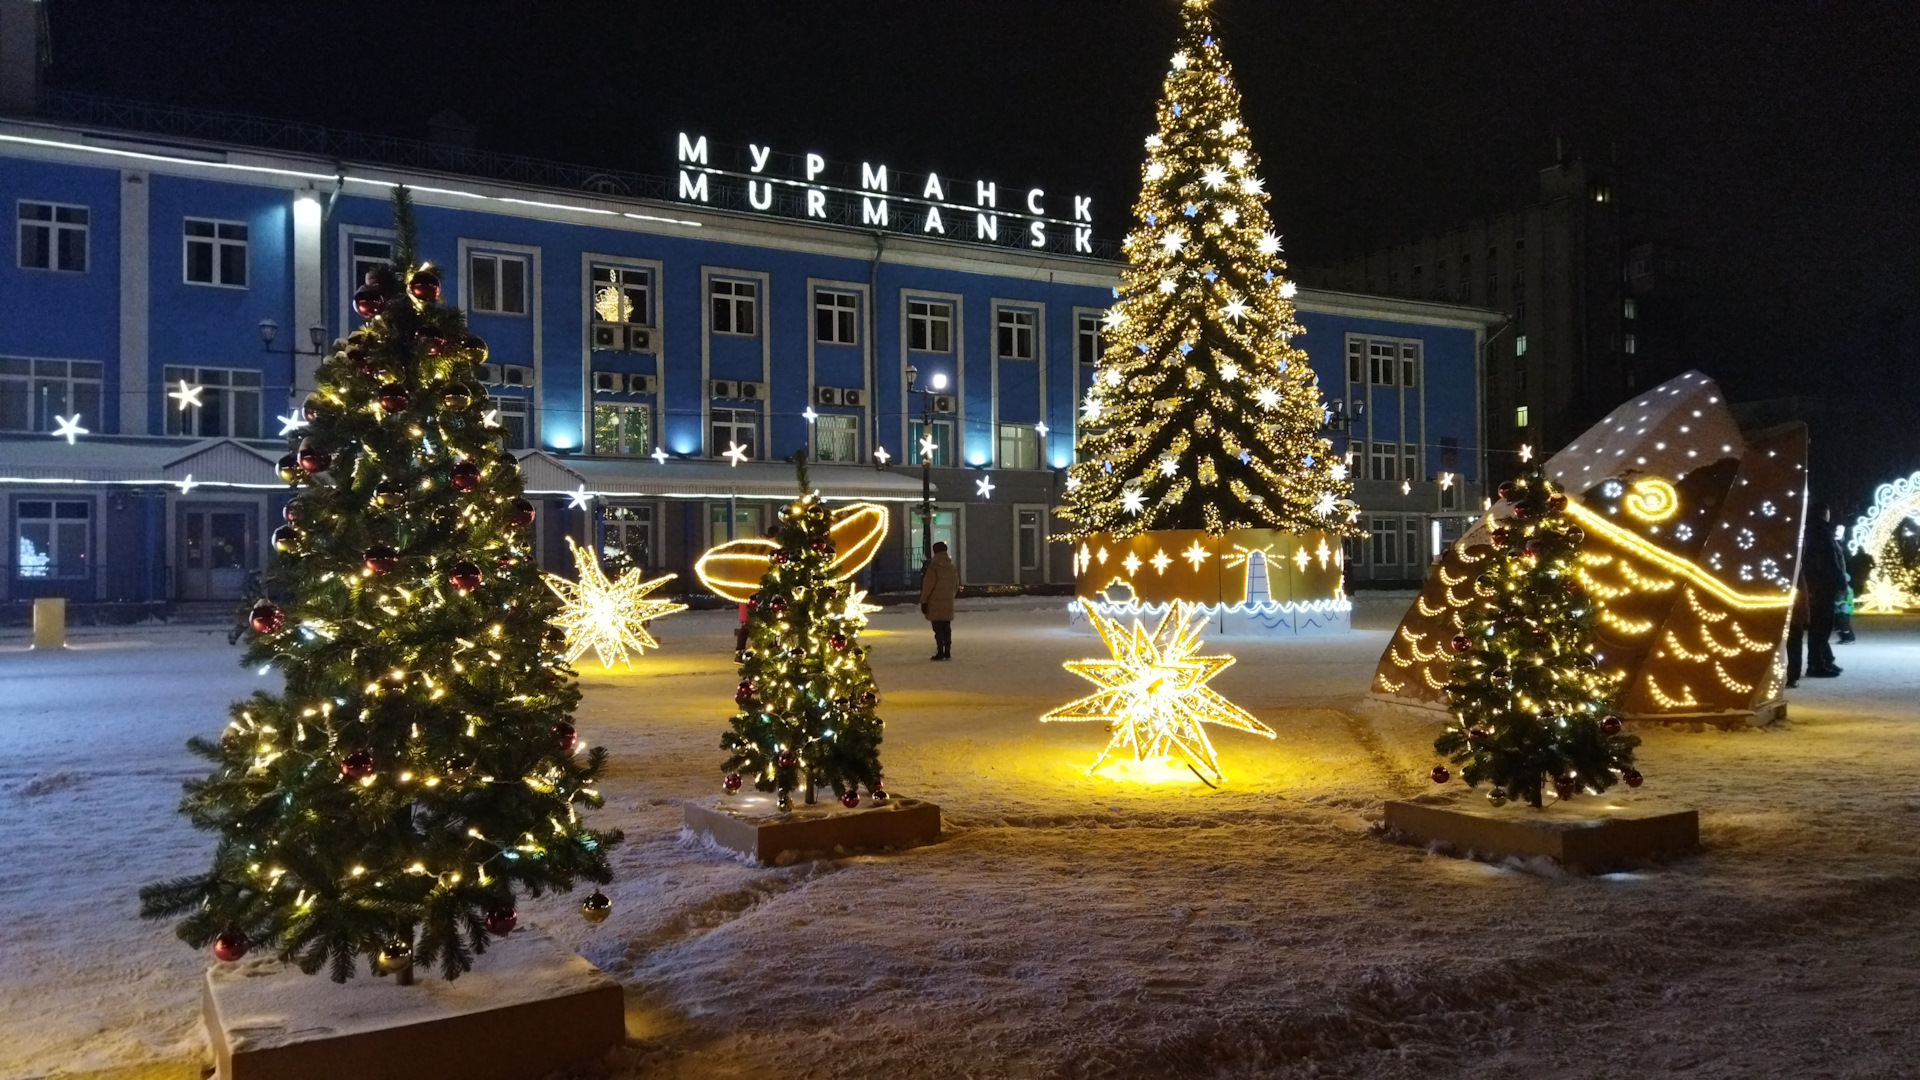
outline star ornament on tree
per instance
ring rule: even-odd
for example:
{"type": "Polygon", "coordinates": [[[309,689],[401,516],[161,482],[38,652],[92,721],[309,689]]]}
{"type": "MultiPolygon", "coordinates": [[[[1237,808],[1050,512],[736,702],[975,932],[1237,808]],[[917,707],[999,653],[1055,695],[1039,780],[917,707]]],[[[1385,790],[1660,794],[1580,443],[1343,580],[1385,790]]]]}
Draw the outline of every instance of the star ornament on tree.
{"type": "Polygon", "coordinates": [[[605,669],[611,669],[616,661],[630,664],[628,653],[643,654],[646,648],[659,648],[659,643],[648,631],[645,624],[651,619],[686,610],[686,605],[647,597],[648,593],[677,576],[670,574],[648,581],[638,568],[629,570],[612,580],[608,579],[591,551],[569,540],[579,575],[578,583],[553,574],[542,575],[549,589],[562,601],[562,610],[550,621],[566,633],[566,661],[571,664],[591,648],[605,669]]]}
{"type": "Polygon", "coordinates": [[[1111,654],[1110,659],[1065,662],[1064,668],[1095,683],[1101,691],[1045,714],[1041,722],[1091,721],[1107,723],[1112,738],[1088,769],[1090,775],[1109,762],[1127,755],[1140,762],[1164,760],[1187,767],[1209,783],[1225,779],[1203,725],[1214,724],[1275,739],[1277,733],[1206,685],[1236,660],[1230,656],[1199,656],[1203,618],[1197,618],[1192,604],[1174,603],[1151,633],[1136,621],[1129,630],[1089,608],[1088,615],[1111,654]]]}

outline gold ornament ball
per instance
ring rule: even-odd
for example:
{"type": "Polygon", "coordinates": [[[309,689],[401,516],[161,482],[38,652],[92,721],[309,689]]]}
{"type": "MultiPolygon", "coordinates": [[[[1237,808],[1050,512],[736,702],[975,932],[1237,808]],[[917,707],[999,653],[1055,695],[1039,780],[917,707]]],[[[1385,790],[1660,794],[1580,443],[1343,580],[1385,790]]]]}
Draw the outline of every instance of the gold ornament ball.
{"type": "Polygon", "coordinates": [[[378,955],[376,962],[381,971],[390,974],[397,973],[411,966],[413,958],[412,947],[406,941],[395,940],[386,944],[378,955]]]}
{"type": "Polygon", "coordinates": [[[596,925],[605,921],[611,912],[611,899],[597,889],[580,903],[580,913],[587,923],[596,925]]]}

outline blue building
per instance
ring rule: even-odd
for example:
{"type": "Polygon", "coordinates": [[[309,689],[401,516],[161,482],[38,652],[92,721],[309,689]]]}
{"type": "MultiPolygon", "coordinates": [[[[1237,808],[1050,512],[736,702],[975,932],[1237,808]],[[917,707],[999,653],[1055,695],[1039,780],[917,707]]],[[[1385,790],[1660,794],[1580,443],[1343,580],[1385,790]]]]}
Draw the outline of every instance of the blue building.
{"type": "MultiPolygon", "coordinates": [[[[282,421],[310,392],[319,355],[357,323],[349,302],[357,281],[393,255],[389,198],[395,184],[413,190],[422,248],[490,350],[483,376],[503,430],[541,504],[538,557],[564,569],[568,534],[684,576],[704,548],[734,535],[758,535],[793,487],[785,455],[806,446],[825,497],[884,501],[896,510],[871,585],[906,586],[919,559],[923,445],[930,448],[935,538],[949,540],[968,584],[1058,585],[1072,579],[1069,550],[1052,539],[1081,398],[1100,350],[1100,319],[1119,277],[1085,199],[782,154],[758,146],[731,151],[685,135],[662,155],[668,178],[596,173],[436,144],[407,144],[280,125],[275,139],[316,148],[262,148],[259,127],[227,118],[42,93],[33,113],[0,119],[0,206],[15,217],[0,251],[0,602],[57,594],[81,601],[151,604],[240,598],[284,506],[282,421]]],[[[1355,582],[1412,580],[1482,498],[1481,368],[1484,337],[1500,316],[1454,305],[1302,290],[1297,299],[1309,351],[1355,473],[1369,536],[1349,549],[1355,582]]]]}

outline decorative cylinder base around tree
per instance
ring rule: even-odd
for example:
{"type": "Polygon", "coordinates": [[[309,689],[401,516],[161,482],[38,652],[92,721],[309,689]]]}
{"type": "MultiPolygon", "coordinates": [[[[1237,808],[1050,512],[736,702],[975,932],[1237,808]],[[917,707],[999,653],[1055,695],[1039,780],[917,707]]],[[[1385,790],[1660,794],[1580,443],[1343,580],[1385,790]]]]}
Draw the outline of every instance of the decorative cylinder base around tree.
{"type": "Polygon", "coordinates": [[[1075,548],[1076,599],[1072,609],[1074,623],[1085,625],[1083,604],[1112,619],[1163,614],[1175,601],[1192,604],[1208,617],[1210,632],[1240,636],[1287,636],[1341,632],[1350,629],[1351,604],[1342,589],[1343,556],[1339,536],[1318,530],[1299,535],[1271,529],[1240,529],[1217,535],[1195,529],[1150,531],[1118,539],[1106,533],[1093,533],[1075,548]]]}

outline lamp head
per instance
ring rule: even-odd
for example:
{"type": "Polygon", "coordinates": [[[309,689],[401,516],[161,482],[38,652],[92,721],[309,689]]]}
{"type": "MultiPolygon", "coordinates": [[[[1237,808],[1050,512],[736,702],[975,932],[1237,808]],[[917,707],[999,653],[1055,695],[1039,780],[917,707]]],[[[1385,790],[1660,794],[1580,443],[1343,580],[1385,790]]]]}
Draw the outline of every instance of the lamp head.
{"type": "Polygon", "coordinates": [[[261,319],[258,325],[258,330],[263,346],[270,346],[277,334],[278,326],[277,322],[271,318],[261,319]]]}

